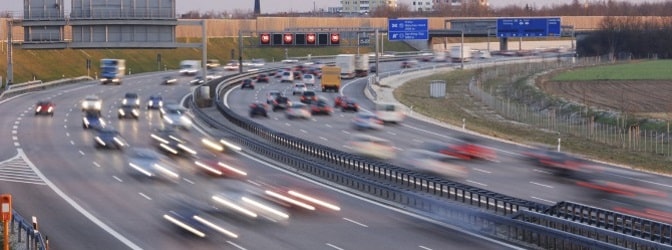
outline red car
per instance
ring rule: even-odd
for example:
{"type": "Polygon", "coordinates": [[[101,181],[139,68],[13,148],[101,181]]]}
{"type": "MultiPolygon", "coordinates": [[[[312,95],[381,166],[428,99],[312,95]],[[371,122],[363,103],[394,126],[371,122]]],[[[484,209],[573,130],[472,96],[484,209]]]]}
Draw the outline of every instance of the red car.
{"type": "Polygon", "coordinates": [[[310,106],[311,114],[314,115],[322,114],[327,115],[331,115],[333,112],[333,108],[329,105],[328,104],[326,99],[321,98],[310,106]]]}
{"type": "Polygon", "coordinates": [[[338,96],[336,96],[334,100],[334,107],[337,108],[341,108],[346,104],[347,98],[346,96],[340,95],[338,96]]]}
{"type": "Polygon", "coordinates": [[[53,116],[54,114],[54,110],[55,106],[53,102],[49,101],[41,101],[36,104],[35,113],[36,117],[38,115],[48,115],[53,116]]]}
{"type": "Polygon", "coordinates": [[[256,79],[257,83],[262,83],[260,82],[269,83],[270,79],[268,75],[264,74],[259,74],[257,78],[256,79]]]}
{"type": "Polygon", "coordinates": [[[313,91],[304,91],[300,98],[300,102],[302,103],[309,104],[317,101],[318,99],[316,93],[313,91]]]}
{"type": "Polygon", "coordinates": [[[472,138],[464,137],[457,142],[449,144],[441,143],[429,143],[425,145],[425,149],[432,151],[437,152],[460,159],[465,160],[471,160],[476,159],[489,160],[494,161],[496,158],[496,153],[492,150],[476,143],[476,140],[472,138]]]}

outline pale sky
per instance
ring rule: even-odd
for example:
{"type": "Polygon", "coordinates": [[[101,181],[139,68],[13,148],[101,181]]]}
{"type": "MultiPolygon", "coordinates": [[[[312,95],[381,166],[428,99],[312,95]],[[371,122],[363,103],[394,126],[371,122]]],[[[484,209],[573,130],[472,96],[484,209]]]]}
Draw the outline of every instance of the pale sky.
{"type": "MultiPolygon", "coordinates": [[[[179,14],[185,13],[191,10],[197,10],[201,12],[205,12],[210,10],[234,12],[235,10],[250,11],[254,8],[254,0],[176,0],[177,12],[179,14]]],[[[326,12],[327,7],[340,7],[340,0],[261,0],[261,13],[292,12],[305,12],[312,11],[314,7],[318,10],[322,7],[326,12]]],[[[569,3],[573,0],[489,0],[492,7],[501,7],[507,5],[514,4],[522,6],[526,4],[539,7],[555,4],[569,3]]],[[[0,7],[0,11],[11,11],[20,17],[22,14],[24,1],[20,0],[0,0],[2,3],[0,7]]],[[[70,5],[72,0],[64,0],[66,13],[69,13],[70,5]]],[[[659,2],[664,0],[629,0],[634,3],[641,2],[659,2]]],[[[405,3],[410,5],[414,0],[398,0],[398,3],[405,3]]],[[[590,1],[598,1],[596,0],[587,0],[590,1]]]]}

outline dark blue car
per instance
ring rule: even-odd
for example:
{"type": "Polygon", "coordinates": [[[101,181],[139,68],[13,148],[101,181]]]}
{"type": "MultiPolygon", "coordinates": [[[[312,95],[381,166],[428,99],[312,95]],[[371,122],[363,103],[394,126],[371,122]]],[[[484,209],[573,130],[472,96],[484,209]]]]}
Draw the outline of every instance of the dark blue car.
{"type": "Polygon", "coordinates": [[[95,112],[86,112],[83,118],[82,119],[82,127],[85,129],[89,129],[91,128],[95,129],[99,129],[103,128],[107,125],[106,124],[104,120],[100,115],[99,113],[95,112]]]}
{"type": "Polygon", "coordinates": [[[147,105],[147,109],[160,109],[163,105],[163,99],[161,96],[157,95],[152,95],[154,96],[150,96],[147,105]]]}
{"type": "Polygon", "coordinates": [[[120,135],[118,131],[111,129],[104,128],[99,130],[94,140],[94,144],[96,148],[101,148],[116,149],[121,150],[128,146],[126,140],[120,135]]]}

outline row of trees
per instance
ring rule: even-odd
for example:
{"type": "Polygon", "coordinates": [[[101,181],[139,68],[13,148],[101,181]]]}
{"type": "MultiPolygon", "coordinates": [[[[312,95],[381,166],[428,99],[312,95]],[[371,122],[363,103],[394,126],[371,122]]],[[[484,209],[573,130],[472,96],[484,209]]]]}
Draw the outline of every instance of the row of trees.
{"type": "Polygon", "coordinates": [[[653,17],[649,18],[627,17],[608,17],[604,18],[600,26],[600,30],[580,39],[577,43],[577,53],[582,56],[607,55],[614,57],[621,57],[648,58],[652,57],[663,58],[672,58],[672,39],[672,17],[653,17]]]}
{"type": "MultiPolygon", "coordinates": [[[[417,11],[410,4],[400,3],[396,8],[388,7],[380,7],[372,10],[368,15],[372,17],[387,17],[391,18],[414,17],[495,17],[526,16],[669,16],[672,11],[672,1],[653,3],[646,2],[642,3],[634,3],[626,1],[602,0],[594,0],[582,2],[575,0],[568,4],[557,4],[548,6],[524,5],[508,5],[497,9],[478,0],[464,0],[464,4],[458,6],[442,3],[435,4],[432,11],[417,11]]],[[[182,14],[181,18],[205,19],[222,18],[232,18],[237,19],[254,18],[255,16],[251,10],[215,11],[211,10],[206,12],[192,11],[182,14]]],[[[263,15],[281,16],[324,15],[339,15],[339,13],[328,13],[319,11],[304,13],[291,12],[268,14],[263,15]]]]}

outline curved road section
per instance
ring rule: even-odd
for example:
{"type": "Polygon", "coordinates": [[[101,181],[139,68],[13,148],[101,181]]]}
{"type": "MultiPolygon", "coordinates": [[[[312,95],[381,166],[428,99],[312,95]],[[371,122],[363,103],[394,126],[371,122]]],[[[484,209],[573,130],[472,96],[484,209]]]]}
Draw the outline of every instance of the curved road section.
{"type": "MultiPolygon", "coordinates": [[[[500,249],[508,246],[495,243],[461,232],[431,224],[404,212],[387,208],[350,194],[287,173],[274,163],[253,157],[243,149],[241,153],[229,152],[214,154],[218,161],[245,171],[247,177],[236,180],[209,175],[194,164],[194,157],[170,157],[170,162],[180,174],[176,182],[145,178],[136,174],[126,164],[134,147],[157,149],[149,134],[166,125],[158,110],[141,109],[139,119],[119,119],[116,112],[125,94],[129,92],[138,93],[142,108],[150,95],[162,95],[165,101],[179,102],[192,88],[187,77],[179,77],[176,85],[160,85],[163,76],[176,74],[172,72],[128,76],[122,86],[104,86],[94,82],[62,87],[26,94],[4,101],[0,107],[5,119],[0,123],[2,136],[9,139],[0,144],[0,166],[0,189],[13,195],[15,208],[26,216],[35,216],[39,219],[40,230],[49,236],[50,246],[55,249],[219,249],[223,248],[240,249],[443,249],[447,246],[462,249],[500,249]],[[216,209],[211,200],[212,194],[225,192],[232,186],[247,186],[269,180],[281,180],[286,187],[298,189],[339,205],[340,211],[308,210],[286,207],[290,219],[284,223],[243,219],[240,215],[216,209]],[[103,100],[102,116],[107,122],[107,126],[116,129],[132,147],[124,151],[96,149],[94,145],[95,132],[82,126],[81,100],[88,95],[97,95],[103,100]],[[186,205],[191,210],[233,234],[209,233],[203,238],[171,223],[163,216],[186,205]],[[36,100],[52,100],[57,104],[54,116],[33,116],[36,100]]],[[[199,143],[202,137],[225,138],[227,134],[205,127],[201,128],[196,120],[193,129],[177,132],[199,155],[209,155],[206,148],[199,143]]]]}

